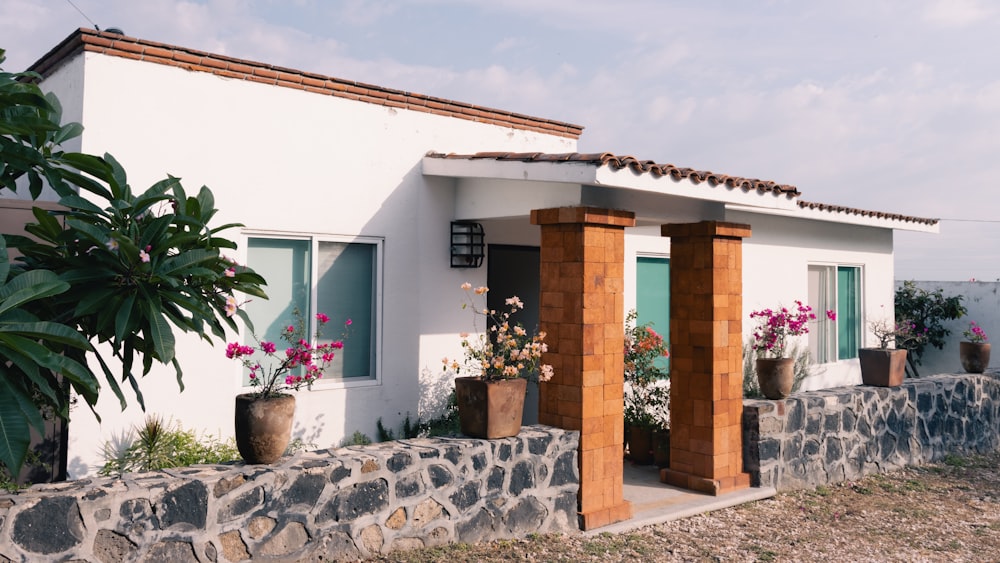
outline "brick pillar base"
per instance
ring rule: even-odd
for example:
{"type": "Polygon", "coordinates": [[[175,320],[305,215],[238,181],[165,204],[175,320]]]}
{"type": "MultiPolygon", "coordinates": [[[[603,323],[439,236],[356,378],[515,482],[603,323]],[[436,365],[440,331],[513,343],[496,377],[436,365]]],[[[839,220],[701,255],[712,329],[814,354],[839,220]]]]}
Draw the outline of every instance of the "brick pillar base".
{"type": "Polygon", "coordinates": [[[671,238],[670,299],[671,385],[670,407],[671,425],[669,469],[661,469],[660,480],[669,484],[716,495],[749,486],[749,474],[743,472],[741,423],[743,406],[742,382],[742,239],[751,235],[749,225],[708,221],[692,224],[662,225],[661,234],[671,238]]]}
{"type": "Polygon", "coordinates": [[[554,367],[552,381],[540,384],[539,423],[580,431],[579,467],[580,471],[579,511],[582,529],[589,530],[632,518],[631,504],[623,499],[623,420],[624,324],[623,312],[624,228],[635,224],[632,212],[579,207],[532,210],[531,223],[541,226],[540,327],[548,333],[548,352],[543,360],[554,367]]]}

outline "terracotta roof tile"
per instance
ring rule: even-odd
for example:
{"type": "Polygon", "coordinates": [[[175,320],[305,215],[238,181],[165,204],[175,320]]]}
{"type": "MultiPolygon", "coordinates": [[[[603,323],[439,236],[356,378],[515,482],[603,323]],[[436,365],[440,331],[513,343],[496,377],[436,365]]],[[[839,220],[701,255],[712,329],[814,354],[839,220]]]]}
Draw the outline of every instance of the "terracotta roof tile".
{"type": "Polygon", "coordinates": [[[455,118],[576,139],[580,136],[583,130],[582,126],[444,99],[331,77],[160,43],[90,29],[80,28],[51,50],[27,70],[46,76],[50,74],[68,59],[81,52],[94,52],[117,57],[135,59],[221,76],[304,90],[315,93],[363,101],[370,104],[382,105],[447,116],[455,118]]]}
{"type": "Polygon", "coordinates": [[[555,154],[535,152],[527,153],[493,152],[481,152],[469,155],[435,153],[427,155],[440,158],[477,160],[488,159],[503,161],[546,162],[575,162],[621,169],[627,168],[638,174],[650,174],[657,177],[670,175],[674,180],[688,179],[696,184],[706,182],[712,185],[724,185],[733,189],[740,189],[745,192],[754,191],[765,193],[783,194],[789,197],[798,197],[800,193],[795,186],[779,184],[769,181],[724,175],[706,171],[700,171],[690,168],[682,168],[669,164],[659,164],[650,160],[640,160],[632,156],[622,156],[609,153],[571,153],[555,154]]]}
{"type": "Polygon", "coordinates": [[[798,200],[798,204],[800,208],[835,213],[841,213],[866,217],[873,217],[879,219],[891,220],[929,225],[934,225],[939,223],[939,219],[933,218],[925,218],[892,213],[825,204],[798,200]]]}
{"type": "MultiPolygon", "coordinates": [[[[745,192],[756,191],[763,193],[774,192],[792,198],[802,195],[795,186],[780,184],[774,182],[719,174],[666,164],[659,164],[649,160],[639,160],[632,156],[622,156],[609,153],[553,153],[531,152],[518,153],[508,152],[480,152],[473,154],[448,154],[431,152],[426,155],[435,158],[462,160],[484,160],[538,162],[567,162],[591,164],[597,166],[608,166],[618,169],[628,168],[639,174],[647,173],[658,177],[669,175],[675,180],[688,179],[694,183],[707,182],[712,185],[724,185],[732,189],[740,189],[745,192]]],[[[877,211],[873,211],[797,200],[797,204],[800,208],[921,224],[936,225],[938,220],[877,211]]]]}

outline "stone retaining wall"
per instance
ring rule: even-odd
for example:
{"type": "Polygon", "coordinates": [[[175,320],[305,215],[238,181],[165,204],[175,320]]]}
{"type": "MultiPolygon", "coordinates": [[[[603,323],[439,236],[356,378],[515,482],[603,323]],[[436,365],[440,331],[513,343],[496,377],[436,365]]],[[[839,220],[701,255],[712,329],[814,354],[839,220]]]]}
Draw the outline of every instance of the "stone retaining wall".
{"type": "Polygon", "coordinates": [[[202,562],[256,560],[304,561],[353,559],[424,546],[524,536],[531,532],[577,531],[578,433],[544,426],[525,427],[518,437],[493,441],[451,438],[417,439],[299,454],[276,466],[218,465],[35,486],[15,495],[0,495],[0,561],[75,560],[97,562],[127,561],[202,562]]]}
{"type": "Polygon", "coordinates": [[[779,490],[803,489],[860,478],[865,475],[942,460],[948,454],[986,453],[1000,449],[1000,380],[997,372],[984,375],[964,374],[908,379],[898,388],[857,386],[798,393],[784,400],[745,400],[743,419],[744,465],[754,486],[772,486],[779,490]]]}

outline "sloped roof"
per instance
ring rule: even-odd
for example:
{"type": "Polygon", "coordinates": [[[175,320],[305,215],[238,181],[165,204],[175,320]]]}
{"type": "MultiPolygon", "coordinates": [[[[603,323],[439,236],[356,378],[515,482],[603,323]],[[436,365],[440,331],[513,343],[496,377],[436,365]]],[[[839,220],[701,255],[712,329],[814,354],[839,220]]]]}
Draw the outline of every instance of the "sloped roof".
{"type": "MultiPolygon", "coordinates": [[[[472,154],[449,154],[430,152],[426,157],[456,160],[485,160],[582,164],[598,167],[607,166],[613,169],[629,169],[640,175],[647,174],[654,177],[669,176],[675,180],[687,179],[695,185],[704,182],[711,186],[724,186],[746,192],[755,191],[762,194],[770,193],[796,199],[802,194],[795,186],[764,180],[734,176],[658,163],[651,160],[642,160],[632,156],[608,153],[563,153],[559,154],[535,152],[525,153],[501,152],[480,152],[472,154]]],[[[799,209],[837,214],[849,215],[932,226],[938,223],[938,219],[926,218],[797,200],[799,209]]]]}
{"type": "Polygon", "coordinates": [[[66,61],[81,52],[89,52],[177,67],[191,71],[208,73],[231,79],[244,80],[391,107],[399,108],[577,139],[583,131],[582,126],[388,88],[246,60],[105,32],[80,28],[51,50],[28,69],[45,77],[66,61]]]}

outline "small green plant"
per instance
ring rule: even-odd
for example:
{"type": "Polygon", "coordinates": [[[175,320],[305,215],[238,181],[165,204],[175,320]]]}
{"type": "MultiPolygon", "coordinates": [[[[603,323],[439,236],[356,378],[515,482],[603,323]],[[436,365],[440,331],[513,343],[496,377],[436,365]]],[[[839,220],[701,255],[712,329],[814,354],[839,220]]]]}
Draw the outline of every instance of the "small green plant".
{"type": "Polygon", "coordinates": [[[156,415],[147,416],[143,425],[134,428],[117,440],[105,442],[102,453],[105,463],[98,473],[105,476],[118,475],[130,472],[144,472],[200,464],[218,464],[238,460],[240,456],[233,439],[223,441],[209,435],[198,436],[195,432],[181,428],[179,424],[170,424],[161,417],[156,415]]]}
{"type": "Polygon", "coordinates": [[[340,446],[341,447],[356,445],[368,445],[372,443],[371,438],[365,434],[357,430],[350,436],[341,441],[340,446]]]}
{"type": "Polygon", "coordinates": [[[953,467],[966,467],[968,464],[965,458],[952,454],[947,454],[943,460],[943,464],[953,467]]]}
{"type": "Polygon", "coordinates": [[[393,430],[386,428],[383,424],[382,419],[383,418],[379,417],[376,422],[377,440],[379,442],[383,442],[395,440],[395,434],[393,430]]]}

